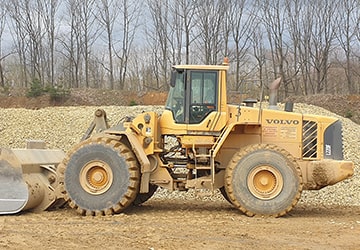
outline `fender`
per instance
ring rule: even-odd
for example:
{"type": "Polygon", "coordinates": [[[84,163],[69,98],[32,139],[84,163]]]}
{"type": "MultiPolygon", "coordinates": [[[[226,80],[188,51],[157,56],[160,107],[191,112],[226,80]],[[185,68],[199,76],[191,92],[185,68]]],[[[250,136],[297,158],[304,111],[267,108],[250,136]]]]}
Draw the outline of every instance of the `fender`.
{"type": "Polygon", "coordinates": [[[147,156],[144,151],[142,146],[135,135],[131,133],[124,131],[114,131],[109,130],[105,131],[107,135],[112,136],[116,136],[119,141],[124,138],[124,139],[128,141],[129,145],[131,145],[131,148],[135,155],[141,166],[141,174],[140,193],[147,193],[149,192],[150,172],[151,174],[150,162],[147,156]]]}

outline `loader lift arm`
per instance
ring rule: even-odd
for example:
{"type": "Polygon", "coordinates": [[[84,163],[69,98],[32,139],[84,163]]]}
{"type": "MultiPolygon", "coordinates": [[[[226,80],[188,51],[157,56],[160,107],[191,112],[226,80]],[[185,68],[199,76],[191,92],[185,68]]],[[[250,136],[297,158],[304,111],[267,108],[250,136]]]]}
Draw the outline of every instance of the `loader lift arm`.
{"type": "Polygon", "coordinates": [[[109,128],[109,125],[107,119],[106,112],[102,109],[97,109],[94,114],[94,119],[91,123],[90,125],[81,139],[81,141],[83,141],[89,138],[93,131],[95,130],[96,133],[98,133],[105,130],[109,128]]]}

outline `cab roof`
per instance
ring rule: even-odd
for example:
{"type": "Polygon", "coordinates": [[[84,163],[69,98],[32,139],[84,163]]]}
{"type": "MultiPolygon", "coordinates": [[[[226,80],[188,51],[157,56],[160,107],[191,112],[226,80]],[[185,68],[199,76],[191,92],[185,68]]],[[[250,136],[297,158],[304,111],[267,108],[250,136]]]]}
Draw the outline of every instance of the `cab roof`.
{"type": "Polygon", "coordinates": [[[229,65],[174,65],[173,68],[176,69],[180,69],[201,70],[210,70],[223,71],[227,71],[229,69],[229,65]]]}

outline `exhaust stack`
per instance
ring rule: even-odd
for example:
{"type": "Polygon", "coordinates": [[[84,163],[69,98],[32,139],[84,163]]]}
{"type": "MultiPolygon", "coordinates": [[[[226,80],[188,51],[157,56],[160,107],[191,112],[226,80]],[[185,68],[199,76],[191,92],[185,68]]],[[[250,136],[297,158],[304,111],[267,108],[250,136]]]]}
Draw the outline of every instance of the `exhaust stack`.
{"type": "Polygon", "coordinates": [[[277,110],[278,108],[277,104],[278,100],[277,100],[279,85],[280,87],[281,77],[278,78],[272,82],[269,86],[270,93],[269,94],[269,109],[277,110]]]}

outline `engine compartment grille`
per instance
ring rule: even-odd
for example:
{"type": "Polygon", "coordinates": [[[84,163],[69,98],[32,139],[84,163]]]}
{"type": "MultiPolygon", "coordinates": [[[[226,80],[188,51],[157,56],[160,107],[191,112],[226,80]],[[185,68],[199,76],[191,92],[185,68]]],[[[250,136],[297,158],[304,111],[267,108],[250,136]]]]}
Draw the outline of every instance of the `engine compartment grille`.
{"type": "Polygon", "coordinates": [[[317,145],[318,147],[317,139],[317,135],[318,127],[316,122],[312,121],[304,120],[303,123],[303,146],[302,150],[303,154],[303,158],[311,158],[309,159],[317,158],[317,145]]]}

